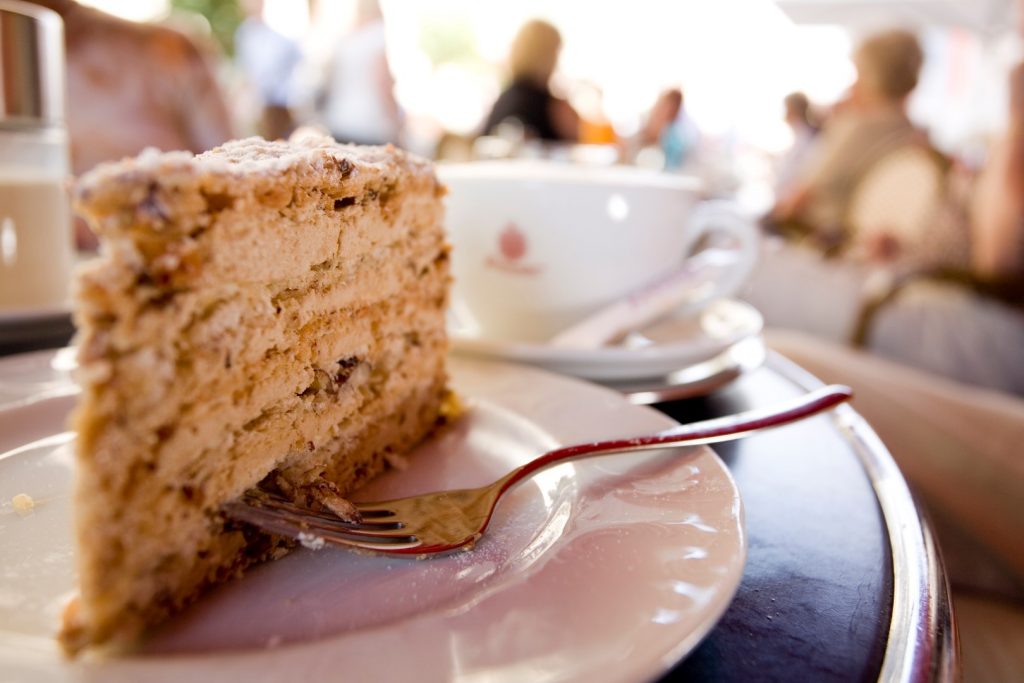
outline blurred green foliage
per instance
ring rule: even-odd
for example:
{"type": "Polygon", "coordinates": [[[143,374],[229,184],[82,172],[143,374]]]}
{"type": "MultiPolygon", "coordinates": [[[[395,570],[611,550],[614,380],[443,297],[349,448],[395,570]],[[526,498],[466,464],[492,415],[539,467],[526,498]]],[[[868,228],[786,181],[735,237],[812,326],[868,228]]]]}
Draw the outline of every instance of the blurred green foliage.
{"type": "Polygon", "coordinates": [[[471,64],[480,60],[473,29],[470,23],[463,18],[455,16],[433,16],[424,21],[420,28],[419,45],[435,67],[444,63],[471,64]]]}
{"type": "Polygon", "coordinates": [[[234,51],[233,41],[235,32],[244,18],[244,12],[238,0],[172,0],[171,4],[173,9],[177,11],[193,12],[202,15],[209,23],[213,36],[228,55],[233,55],[234,51]]]}

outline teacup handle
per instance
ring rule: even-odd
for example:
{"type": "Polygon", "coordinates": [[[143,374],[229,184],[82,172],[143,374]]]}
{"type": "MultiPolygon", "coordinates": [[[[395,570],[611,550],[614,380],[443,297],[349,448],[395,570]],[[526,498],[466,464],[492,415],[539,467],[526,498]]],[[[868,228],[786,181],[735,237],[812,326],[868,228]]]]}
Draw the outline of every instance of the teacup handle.
{"type": "Polygon", "coordinates": [[[701,261],[697,277],[705,282],[700,287],[700,294],[685,305],[682,310],[688,312],[700,310],[711,301],[736,294],[748,279],[757,262],[760,248],[760,232],[754,221],[742,215],[733,203],[722,200],[712,200],[699,203],[690,214],[688,232],[691,236],[683,253],[690,259],[701,261]],[[728,248],[710,247],[693,254],[692,250],[703,238],[715,235],[724,235],[736,245],[728,248]]]}

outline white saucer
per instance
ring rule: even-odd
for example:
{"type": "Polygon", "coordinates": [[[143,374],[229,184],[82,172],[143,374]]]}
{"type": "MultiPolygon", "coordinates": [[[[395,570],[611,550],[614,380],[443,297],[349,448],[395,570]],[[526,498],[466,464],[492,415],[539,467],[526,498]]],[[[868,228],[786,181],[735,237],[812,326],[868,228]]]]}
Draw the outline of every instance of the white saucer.
{"type": "Polygon", "coordinates": [[[680,369],[706,361],[719,355],[740,341],[760,334],[764,320],[754,307],[739,300],[721,300],[710,305],[697,317],[670,317],[632,335],[621,345],[582,350],[553,347],[544,344],[490,339],[471,335],[463,330],[451,330],[450,335],[453,352],[465,355],[526,363],[561,373],[598,381],[646,379],[665,376],[680,369]]]}
{"type": "Polygon", "coordinates": [[[759,335],[741,340],[722,353],[707,360],[672,372],[665,376],[635,380],[609,380],[601,382],[603,386],[619,391],[632,403],[639,405],[650,405],[708,395],[736,380],[742,375],[763,366],[767,356],[767,350],[763,338],[759,335]]]}
{"type": "MultiPolygon", "coordinates": [[[[52,638],[61,608],[74,585],[70,495],[72,435],[62,432],[69,401],[66,397],[25,402],[13,413],[0,409],[0,430],[9,451],[0,455],[0,660],[5,681],[212,681],[401,680],[471,682],[652,680],[667,671],[708,633],[731,601],[742,574],[746,550],[739,492],[721,461],[707,448],[607,456],[551,468],[514,490],[497,510],[489,533],[470,551],[421,560],[360,555],[339,549],[300,550],[219,588],[157,632],[142,653],[130,657],[66,661],[52,638]],[[37,501],[34,510],[23,517],[12,511],[11,497],[24,492],[37,501]]],[[[557,445],[658,431],[674,424],[661,413],[631,404],[614,391],[528,368],[459,359],[451,364],[454,385],[471,409],[457,424],[420,448],[405,471],[391,471],[360,495],[376,499],[438,488],[479,485],[557,445]]]]}

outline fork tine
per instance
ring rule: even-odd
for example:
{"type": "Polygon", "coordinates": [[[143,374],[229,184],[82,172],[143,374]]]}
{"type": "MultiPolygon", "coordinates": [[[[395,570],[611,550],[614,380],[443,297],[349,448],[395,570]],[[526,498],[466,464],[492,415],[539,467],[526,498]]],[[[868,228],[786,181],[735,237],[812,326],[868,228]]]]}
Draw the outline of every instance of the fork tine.
{"type": "Polygon", "coordinates": [[[364,518],[379,519],[395,516],[394,505],[388,501],[383,502],[378,502],[362,503],[358,502],[354,503],[355,507],[364,518]]]}
{"type": "Polygon", "coordinates": [[[224,510],[233,517],[259,527],[265,531],[289,537],[301,541],[300,534],[309,537],[320,538],[328,543],[374,551],[389,552],[414,549],[422,544],[418,538],[407,533],[386,535],[385,533],[355,529],[340,522],[333,525],[310,523],[309,517],[285,517],[273,511],[238,502],[225,504],[224,510]]]}
{"type": "Polygon", "coordinates": [[[314,518],[346,524],[358,524],[358,522],[350,521],[329,513],[323,513],[307,508],[301,507],[287,500],[275,496],[246,494],[243,501],[254,507],[274,510],[293,515],[299,515],[305,518],[314,518]]]}
{"type": "Polygon", "coordinates": [[[358,530],[375,531],[384,528],[397,529],[405,525],[399,521],[385,519],[385,513],[371,513],[368,518],[357,521],[347,520],[328,512],[318,512],[295,504],[287,500],[275,497],[251,495],[245,497],[245,502],[254,507],[272,510],[302,518],[306,523],[314,520],[333,526],[344,525],[344,531],[354,531],[358,530]]]}
{"type": "Polygon", "coordinates": [[[325,513],[319,513],[296,505],[289,501],[275,497],[247,496],[247,501],[251,506],[269,513],[271,511],[284,513],[287,521],[302,529],[310,528],[328,532],[345,534],[361,537],[393,538],[397,539],[409,538],[413,535],[408,531],[402,531],[406,524],[398,521],[350,521],[325,513]]]}
{"type": "Polygon", "coordinates": [[[358,525],[338,524],[331,521],[323,522],[318,519],[308,519],[304,520],[306,528],[313,529],[334,533],[338,533],[360,537],[389,538],[397,539],[412,538],[414,535],[408,531],[404,531],[400,525],[396,527],[379,525],[358,525]]]}

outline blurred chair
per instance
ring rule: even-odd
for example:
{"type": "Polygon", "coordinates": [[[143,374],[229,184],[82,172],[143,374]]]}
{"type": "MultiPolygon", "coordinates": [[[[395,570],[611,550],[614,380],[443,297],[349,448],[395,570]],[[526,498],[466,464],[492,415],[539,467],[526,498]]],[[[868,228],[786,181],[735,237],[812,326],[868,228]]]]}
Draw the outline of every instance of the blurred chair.
{"type": "Polygon", "coordinates": [[[853,346],[869,350],[893,360],[964,382],[1024,397],[1024,302],[1019,291],[1007,291],[978,279],[965,270],[937,268],[911,271],[886,280],[874,290],[865,293],[853,327],[851,342],[853,346]]]}
{"type": "Polygon", "coordinates": [[[847,343],[853,338],[862,307],[876,279],[885,273],[864,263],[826,257],[814,247],[769,237],[763,240],[761,257],[741,296],[760,311],[768,327],[801,331],[837,343],[847,343]]]}
{"type": "Polygon", "coordinates": [[[854,252],[884,236],[895,238],[908,252],[923,249],[943,197],[944,173],[935,154],[926,148],[918,145],[908,145],[887,155],[874,165],[858,184],[852,196],[846,222],[852,241],[851,247],[854,252]]]}
{"type": "Polygon", "coordinates": [[[913,270],[899,273],[884,267],[823,257],[809,248],[775,242],[768,245],[742,297],[761,311],[768,328],[803,332],[833,343],[853,346],[911,367],[969,384],[1024,397],[1024,310],[1019,292],[1002,292],[973,278],[963,271],[948,269],[913,270]]]}

